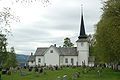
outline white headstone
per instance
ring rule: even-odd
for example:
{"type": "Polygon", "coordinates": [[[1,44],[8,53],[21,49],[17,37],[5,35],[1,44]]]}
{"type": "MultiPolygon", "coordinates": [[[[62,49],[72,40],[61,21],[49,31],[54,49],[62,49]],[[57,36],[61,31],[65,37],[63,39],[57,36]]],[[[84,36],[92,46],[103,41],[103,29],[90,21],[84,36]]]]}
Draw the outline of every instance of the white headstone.
{"type": "Polygon", "coordinates": [[[56,80],[62,80],[60,76],[58,76],[56,80]]]}
{"type": "Polygon", "coordinates": [[[63,78],[63,80],[67,80],[67,75],[64,75],[63,78]]]}
{"type": "Polygon", "coordinates": [[[120,70],[120,65],[118,65],[118,70],[120,70]]]}

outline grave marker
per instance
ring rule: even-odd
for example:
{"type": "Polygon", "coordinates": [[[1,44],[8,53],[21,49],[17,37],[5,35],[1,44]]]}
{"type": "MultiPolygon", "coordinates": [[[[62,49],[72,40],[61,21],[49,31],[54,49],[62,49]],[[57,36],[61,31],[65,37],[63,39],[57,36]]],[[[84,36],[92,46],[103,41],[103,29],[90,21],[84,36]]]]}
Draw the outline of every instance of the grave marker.
{"type": "Polygon", "coordinates": [[[120,65],[118,65],[118,69],[120,72],[120,65]]]}
{"type": "Polygon", "coordinates": [[[63,80],[67,80],[67,75],[64,75],[63,78],[63,80]]]}
{"type": "Polygon", "coordinates": [[[97,71],[98,77],[100,77],[101,76],[100,71],[100,70],[97,71]]]}
{"type": "Polygon", "coordinates": [[[62,80],[60,76],[58,76],[56,80],[62,80]]]}
{"type": "Polygon", "coordinates": [[[40,73],[36,72],[35,71],[34,76],[38,77],[40,75],[38,74],[40,73]]]}
{"type": "Polygon", "coordinates": [[[2,80],[1,77],[1,73],[0,76],[0,80],[2,80]]]}
{"type": "Polygon", "coordinates": [[[25,76],[27,74],[26,71],[20,71],[21,76],[25,76]]]}

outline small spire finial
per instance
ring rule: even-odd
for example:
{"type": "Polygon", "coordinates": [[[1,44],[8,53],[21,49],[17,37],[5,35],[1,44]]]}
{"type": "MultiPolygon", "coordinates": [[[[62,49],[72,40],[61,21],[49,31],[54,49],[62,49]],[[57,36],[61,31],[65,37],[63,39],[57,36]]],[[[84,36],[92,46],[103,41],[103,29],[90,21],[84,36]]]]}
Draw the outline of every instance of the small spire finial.
{"type": "Polygon", "coordinates": [[[83,13],[83,4],[81,4],[81,13],[83,13]]]}

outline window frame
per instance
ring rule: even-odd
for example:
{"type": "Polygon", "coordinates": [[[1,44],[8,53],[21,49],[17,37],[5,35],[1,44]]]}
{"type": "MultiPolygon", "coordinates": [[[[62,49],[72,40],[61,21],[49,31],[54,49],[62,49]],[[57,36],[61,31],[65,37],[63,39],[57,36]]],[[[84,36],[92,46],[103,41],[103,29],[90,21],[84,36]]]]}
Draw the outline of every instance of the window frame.
{"type": "Polygon", "coordinates": [[[41,58],[38,58],[38,62],[41,63],[41,58]]]}
{"type": "Polygon", "coordinates": [[[65,58],[65,63],[68,63],[68,58],[65,58]]]}
{"type": "Polygon", "coordinates": [[[53,50],[50,50],[50,53],[53,53],[53,50]]]}

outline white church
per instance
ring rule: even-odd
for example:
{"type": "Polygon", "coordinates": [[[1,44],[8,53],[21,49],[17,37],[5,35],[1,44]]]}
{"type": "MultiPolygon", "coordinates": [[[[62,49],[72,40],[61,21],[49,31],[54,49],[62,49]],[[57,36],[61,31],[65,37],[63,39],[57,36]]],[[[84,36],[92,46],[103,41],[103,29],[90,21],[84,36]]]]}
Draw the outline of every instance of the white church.
{"type": "Polygon", "coordinates": [[[78,39],[76,42],[77,43],[77,47],[56,47],[56,45],[52,45],[49,47],[38,47],[34,55],[33,56],[32,52],[28,59],[28,65],[31,66],[47,66],[51,65],[56,66],[54,65],[61,66],[71,65],[76,66],[80,66],[84,65],[89,66],[94,66],[94,60],[96,60],[92,57],[89,57],[89,43],[88,38],[85,32],[84,21],[83,17],[83,13],[81,14],[81,18],[80,33],[78,39]]]}

